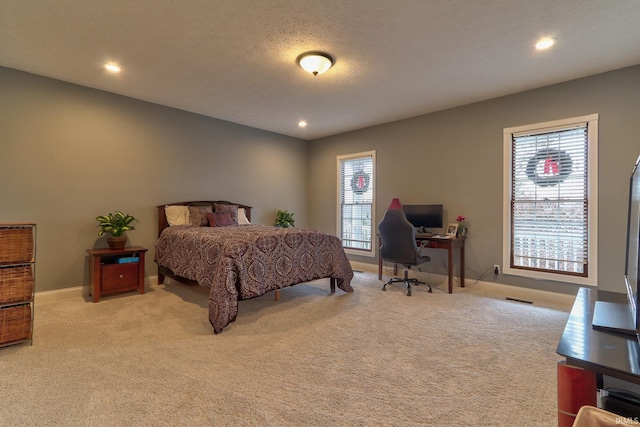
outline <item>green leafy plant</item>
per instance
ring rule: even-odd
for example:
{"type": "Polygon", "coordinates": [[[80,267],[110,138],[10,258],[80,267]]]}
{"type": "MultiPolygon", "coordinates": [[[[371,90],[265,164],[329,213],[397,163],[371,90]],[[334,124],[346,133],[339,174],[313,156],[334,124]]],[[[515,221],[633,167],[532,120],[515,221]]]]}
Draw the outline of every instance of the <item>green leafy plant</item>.
{"type": "Polygon", "coordinates": [[[97,236],[102,236],[106,233],[110,234],[114,237],[121,237],[126,231],[135,230],[134,224],[140,221],[129,214],[125,214],[119,211],[115,211],[115,213],[110,213],[106,215],[95,217],[99,224],[97,225],[101,228],[97,236]]]}
{"type": "Polygon", "coordinates": [[[286,210],[277,210],[276,217],[275,226],[285,228],[293,227],[295,222],[294,215],[294,213],[291,213],[286,210]]]}

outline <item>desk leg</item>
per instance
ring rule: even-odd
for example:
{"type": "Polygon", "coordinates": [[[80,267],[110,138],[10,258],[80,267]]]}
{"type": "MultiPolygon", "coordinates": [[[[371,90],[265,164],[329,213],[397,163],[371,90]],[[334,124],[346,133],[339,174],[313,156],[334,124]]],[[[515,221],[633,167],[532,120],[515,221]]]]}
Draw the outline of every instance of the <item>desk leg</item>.
{"type": "Polygon", "coordinates": [[[451,295],[453,291],[453,277],[454,273],[453,266],[454,261],[453,260],[453,249],[451,244],[448,248],[448,290],[451,295]]]}
{"type": "Polygon", "coordinates": [[[378,238],[378,279],[381,280],[382,280],[383,261],[381,255],[380,256],[381,239],[379,235],[378,238]]]}
{"type": "Polygon", "coordinates": [[[465,288],[465,252],[464,243],[460,248],[460,277],[461,287],[465,288]]]}

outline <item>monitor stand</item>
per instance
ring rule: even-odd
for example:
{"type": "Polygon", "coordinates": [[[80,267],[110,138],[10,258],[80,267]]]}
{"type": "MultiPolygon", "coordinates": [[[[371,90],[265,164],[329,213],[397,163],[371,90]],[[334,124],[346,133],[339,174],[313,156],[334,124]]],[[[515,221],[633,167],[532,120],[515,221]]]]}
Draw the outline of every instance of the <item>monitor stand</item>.
{"type": "Polygon", "coordinates": [[[626,335],[636,336],[635,321],[632,317],[627,304],[602,301],[596,301],[594,309],[592,324],[593,329],[619,333],[626,335]]]}
{"type": "Polygon", "coordinates": [[[419,227],[415,229],[416,237],[425,238],[434,236],[435,234],[432,229],[430,229],[423,227],[419,227]]]}

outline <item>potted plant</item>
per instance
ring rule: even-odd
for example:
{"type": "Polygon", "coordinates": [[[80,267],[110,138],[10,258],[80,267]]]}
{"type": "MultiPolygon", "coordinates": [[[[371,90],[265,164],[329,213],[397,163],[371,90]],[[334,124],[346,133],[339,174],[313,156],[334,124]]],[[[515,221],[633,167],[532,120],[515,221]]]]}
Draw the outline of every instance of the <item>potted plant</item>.
{"type": "Polygon", "coordinates": [[[110,249],[124,249],[127,239],[127,238],[124,234],[126,231],[135,230],[135,223],[139,222],[139,220],[129,214],[125,214],[120,211],[115,211],[115,213],[109,213],[109,214],[96,217],[100,231],[98,232],[98,236],[102,236],[106,233],[112,236],[107,238],[110,249]]]}
{"type": "Polygon", "coordinates": [[[278,227],[285,228],[294,227],[295,220],[293,219],[294,213],[291,213],[286,210],[278,210],[276,216],[275,226],[278,227]]]}

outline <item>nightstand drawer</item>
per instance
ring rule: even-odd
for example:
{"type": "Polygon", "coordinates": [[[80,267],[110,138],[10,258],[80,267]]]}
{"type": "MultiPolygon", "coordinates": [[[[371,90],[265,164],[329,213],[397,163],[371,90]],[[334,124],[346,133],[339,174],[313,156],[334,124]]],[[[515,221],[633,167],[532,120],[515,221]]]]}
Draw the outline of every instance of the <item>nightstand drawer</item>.
{"type": "Polygon", "coordinates": [[[133,290],[138,288],[139,284],[139,262],[132,262],[134,263],[118,264],[101,264],[102,276],[101,290],[107,292],[114,291],[133,290]]]}

